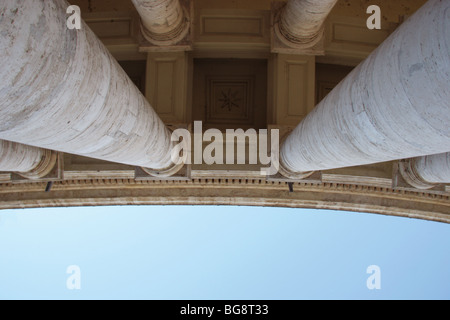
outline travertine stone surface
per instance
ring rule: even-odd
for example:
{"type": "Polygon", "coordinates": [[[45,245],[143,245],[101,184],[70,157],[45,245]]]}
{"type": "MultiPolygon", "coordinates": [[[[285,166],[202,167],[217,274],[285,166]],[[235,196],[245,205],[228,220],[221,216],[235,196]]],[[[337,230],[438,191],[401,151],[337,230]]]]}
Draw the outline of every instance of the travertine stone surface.
{"type": "Polygon", "coordinates": [[[186,19],[186,14],[180,3],[180,0],[132,0],[132,1],[140,15],[143,27],[142,29],[144,37],[153,44],[160,45],[172,45],[183,39],[186,35],[189,29],[189,25],[186,19]]]}
{"type": "Polygon", "coordinates": [[[41,160],[44,155],[44,150],[42,149],[2,140],[0,140],[0,171],[27,172],[32,170],[39,164],[41,160]]]}
{"type": "Polygon", "coordinates": [[[29,179],[39,179],[44,177],[49,174],[51,170],[55,167],[57,160],[57,154],[51,151],[8,141],[0,140],[0,171],[15,172],[29,179]]]}
{"type": "Polygon", "coordinates": [[[450,183],[450,153],[445,153],[414,158],[399,162],[400,172],[406,182],[418,189],[429,189],[434,187],[435,185],[440,184],[450,183]]]}
{"type": "Polygon", "coordinates": [[[280,15],[279,30],[286,40],[293,44],[314,46],[319,41],[320,41],[323,35],[323,25],[327,16],[328,16],[337,1],[338,0],[289,0],[280,15]]]}
{"type": "Polygon", "coordinates": [[[0,138],[38,147],[114,162],[157,169],[167,168],[171,165],[170,154],[171,146],[170,133],[143,96],[103,45],[83,22],[82,30],[69,30],[66,26],[68,3],[63,0],[41,1],[15,0],[2,1],[0,24],[0,56],[2,63],[0,73],[0,138]]]}
{"type": "Polygon", "coordinates": [[[431,0],[395,32],[373,53],[338,85],[300,124],[286,140],[281,149],[281,161],[286,168],[295,172],[303,172],[369,164],[446,152],[450,151],[450,91],[448,87],[450,80],[450,1],[431,0]]]}
{"type": "Polygon", "coordinates": [[[430,183],[450,183],[450,152],[448,153],[433,155],[422,157],[415,159],[415,167],[416,171],[420,176],[421,178],[430,183]]]}

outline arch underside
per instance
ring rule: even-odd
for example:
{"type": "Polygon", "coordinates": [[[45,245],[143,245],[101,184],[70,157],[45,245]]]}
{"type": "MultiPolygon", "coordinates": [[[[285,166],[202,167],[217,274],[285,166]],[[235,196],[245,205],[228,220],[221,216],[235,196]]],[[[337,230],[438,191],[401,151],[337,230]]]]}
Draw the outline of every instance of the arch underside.
{"type": "Polygon", "coordinates": [[[0,184],[0,209],[56,207],[103,206],[153,205],[219,205],[324,209],[378,214],[450,223],[450,203],[448,195],[440,193],[400,190],[380,187],[332,183],[294,183],[292,193],[287,182],[244,179],[196,179],[189,181],[136,181],[132,179],[96,179],[55,182],[47,193],[48,185],[42,182],[21,184],[0,184]]]}

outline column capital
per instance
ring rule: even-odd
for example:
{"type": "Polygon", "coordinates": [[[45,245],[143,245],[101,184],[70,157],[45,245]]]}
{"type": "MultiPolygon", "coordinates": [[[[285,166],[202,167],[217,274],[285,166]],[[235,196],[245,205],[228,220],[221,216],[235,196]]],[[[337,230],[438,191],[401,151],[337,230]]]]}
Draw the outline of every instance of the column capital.
{"type": "Polygon", "coordinates": [[[308,49],[312,51],[324,51],[323,46],[324,26],[322,25],[319,30],[320,31],[309,37],[299,37],[290,32],[288,28],[285,24],[282,18],[283,13],[286,8],[286,4],[276,4],[272,7],[274,35],[276,36],[275,43],[278,44],[278,49],[282,51],[281,44],[282,44],[288,48],[299,50],[304,50],[308,49]]]}
{"type": "Polygon", "coordinates": [[[145,26],[141,21],[141,31],[145,39],[151,43],[157,46],[172,46],[176,45],[182,41],[189,34],[190,28],[190,18],[188,10],[184,7],[182,7],[184,14],[181,23],[175,28],[165,33],[156,33],[152,31],[145,27],[145,26]]]}
{"type": "MultiPolygon", "coordinates": [[[[178,162],[174,162],[172,156],[172,163],[168,167],[161,169],[157,169],[142,167],[141,168],[144,172],[153,177],[158,178],[168,178],[173,176],[177,174],[185,166],[186,162],[190,156],[190,152],[189,151],[191,146],[189,145],[187,141],[183,139],[181,143],[181,150],[189,153],[177,158],[178,162]]],[[[172,148],[176,148],[177,141],[172,141],[172,148]]],[[[168,126],[168,130],[173,134],[174,129],[168,126]]],[[[179,150],[180,153],[180,149],[176,149],[179,150]]]]}
{"type": "Polygon", "coordinates": [[[324,22],[337,0],[327,0],[320,2],[314,2],[307,0],[289,0],[287,3],[283,2],[276,2],[272,3],[272,52],[277,53],[317,55],[324,55],[324,35],[325,31],[324,22]]]}
{"type": "Polygon", "coordinates": [[[418,189],[425,190],[430,189],[436,186],[436,184],[433,184],[424,180],[417,171],[415,163],[416,162],[416,158],[409,159],[399,160],[398,164],[398,168],[399,172],[405,181],[410,185],[418,189]]]}
{"type": "Polygon", "coordinates": [[[398,170],[404,180],[410,185],[418,189],[430,189],[437,186],[450,183],[450,152],[445,153],[436,154],[403,160],[400,160],[398,166],[398,170]]]}
{"type": "Polygon", "coordinates": [[[142,167],[141,169],[146,173],[153,177],[162,178],[166,178],[171,177],[178,173],[183,167],[186,163],[182,162],[177,164],[174,163],[170,166],[166,168],[155,170],[157,169],[146,168],[142,167]]]}
{"type": "Polygon", "coordinates": [[[308,172],[296,172],[291,170],[287,168],[286,164],[280,158],[280,162],[279,171],[281,175],[289,179],[296,180],[302,180],[308,178],[314,174],[314,171],[308,172]]]}
{"type": "Polygon", "coordinates": [[[191,28],[192,6],[191,0],[163,0],[158,2],[153,0],[132,0],[141,18],[141,31],[144,41],[141,45],[141,51],[161,51],[161,48],[171,51],[185,51],[191,49],[190,36],[191,28]]]}
{"type": "Polygon", "coordinates": [[[16,172],[16,174],[28,179],[32,180],[36,180],[41,179],[45,177],[50,174],[54,167],[55,167],[58,160],[58,153],[54,151],[48,150],[44,150],[41,160],[37,166],[30,171],[26,172],[16,172]]]}
{"type": "MultiPolygon", "coordinates": [[[[286,154],[280,153],[279,158],[279,173],[283,176],[289,179],[296,180],[302,180],[311,177],[314,173],[315,171],[304,172],[300,172],[296,171],[290,169],[283,157],[287,155],[286,154]]],[[[285,141],[289,136],[291,132],[290,130],[284,134],[280,140],[280,146],[284,145],[285,141]]]]}

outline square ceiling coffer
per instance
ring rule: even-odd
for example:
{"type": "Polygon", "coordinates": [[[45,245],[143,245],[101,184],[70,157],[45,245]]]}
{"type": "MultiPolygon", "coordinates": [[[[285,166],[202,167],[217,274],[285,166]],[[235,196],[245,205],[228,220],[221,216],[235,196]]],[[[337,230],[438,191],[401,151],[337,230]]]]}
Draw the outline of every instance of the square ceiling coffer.
{"type": "Polygon", "coordinates": [[[193,120],[198,121],[203,121],[205,128],[231,129],[240,128],[252,128],[257,129],[266,128],[267,110],[267,61],[263,60],[235,59],[196,59],[194,65],[193,120]]]}
{"type": "Polygon", "coordinates": [[[246,77],[224,76],[211,76],[207,78],[207,95],[208,99],[206,107],[206,114],[207,122],[213,124],[226,124],[230,123],[237,124],[242,124],[250,126],[253,124],[254,105],[255,79],[253,76],[246,77]]]}

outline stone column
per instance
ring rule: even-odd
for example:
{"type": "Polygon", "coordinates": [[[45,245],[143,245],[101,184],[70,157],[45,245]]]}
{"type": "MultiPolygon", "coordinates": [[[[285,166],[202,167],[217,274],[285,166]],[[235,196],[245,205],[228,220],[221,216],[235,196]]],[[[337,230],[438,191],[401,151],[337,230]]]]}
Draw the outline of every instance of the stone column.
{"type": "Polygon", "coordinates": [[[8,141],[0,140],[0,171],[15,172],[30,179],[37,179],[42,178],[49,174],[56,164],[57,156],[55,152],[8,141]]]}
{"type": "Polygon", "coordinates": [[[81,30],[69,30],[66,26],[68,2],[62,0],[40,1],[16,0],[5,0],[2,4],[0,23],[0,56],[2,63],[0,70],[0,139],[18,142],[24,144],[114,162],[164,171],[173,168],[170,154],[172,147],[171,134],[144,97],[94,34],[83,21],[81,30]]]}
{"type": "Polygon", "coordinates": [[[450,183],[450,152],[446,153],[426,156],[400,161],[399,166],[400,172],[406,182],[418,189],[429,189],[438,184],[443,184],[450,183]]]}
{"type": "Polygon", "coordinates": [[[327,17],[338,0],[289,0],[277,19],[278,23],[275,31],[277,34],[279,39],[291,47],[306,48],[311,47],[318,43],[322,38],[324,33],[324,23],[327,17]]]}
{"type": "Polygon", "coordinates": [[[190,26],[187,18],[188,14],[180,3],[180,0],[132,0],[132,1],[140,15],[142,24],[142,33],[147,40],[153,44],[160,46],[174,45],[183,39],[188,33],[190,26]]]}
{"type": "Polygon", "coordinates": [[[296,173],[368,164],[415,157],[450,151],[450,51],[450,1],[430,0],[412,17],[401,26],[376,50],[335,88],[298,126],[287,138],[281,149],[281,163],[286,172],[296,173]]]}

